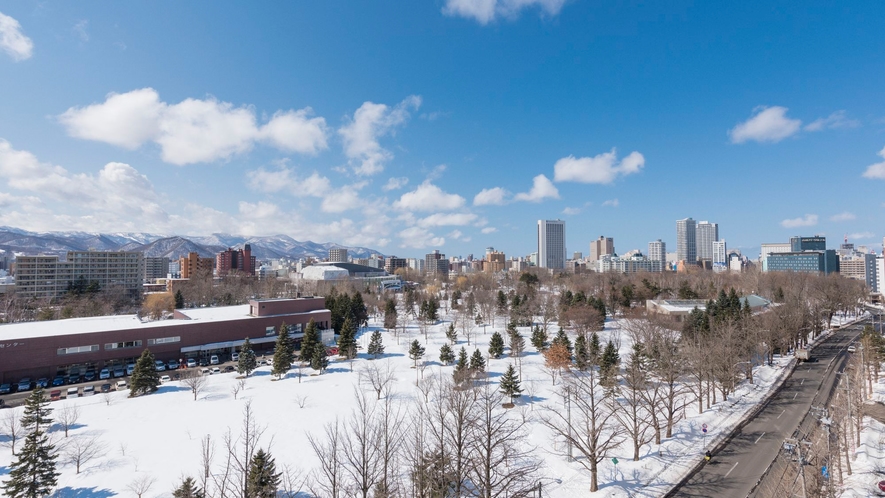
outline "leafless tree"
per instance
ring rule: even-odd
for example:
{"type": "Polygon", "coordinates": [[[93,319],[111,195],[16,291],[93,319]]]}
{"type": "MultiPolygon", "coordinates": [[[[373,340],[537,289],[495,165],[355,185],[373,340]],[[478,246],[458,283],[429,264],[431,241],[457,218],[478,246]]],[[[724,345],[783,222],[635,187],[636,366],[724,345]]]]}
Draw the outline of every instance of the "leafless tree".
{"type": "Polygon", "coordinates": [[[375,498],[401,496],[401,480],[398,472],[401,467],[401,454],[405,432],[403,422],[405,418],[401,403],[397,402],[393,396],[386,396],[377,406],[375,425],[377,438],[376,440],[377,450],[380,466],[379,478],[375,488],[375,498]]]}
{"type": "Polygon", "coordinates": [[[251,401],[247,401],[243,409],[243,416],[239,435],[234,437],[229,428],[224,437],[225,446],[231,468],[230,477],[232,492],[241,498],[248,498],[246,487],[249,471],[251,467],[253,456],[259,447],[261,439],[267,428],[257,423],[254,412],[251,407],[251,401]]]}
{"type": "Polygon", "coordinates": [[[395,371],[391,364],[389,359],[382,362],[366,362],[363,367],[359,369],[359,382],[370,387],[376,394],[376,399],[381,399],[382,394],[387,395],[391,386],[395,379],[395,371]]]}
{"type": "Polygon", "coordinates": [[[646,368],[647,368],[641,343],[637,343],[626,364],[623,379],[623,384],[619,390],[621,395],[615,402],[615,416],[633,443],[633,461],[639,461],[641,448],[652,440],[654,436],[653,427],[655,406],[649,403],[646,397],[650,387],[646,368]]]}
{"type": "Polygon", "coordinates": [[[130,491],[134,493],[138,498],[142,498],[142,495],[148,492],[156,481],[156,478],[147,474],[145,474],[138,477],[130,483],[127,487],[130,491]]]}
{"type": "Polygon", "coordinates": [[[69,403],[66,403],[57,413],[56,420],[64,432],[65,437],[67,438],[69,434],[69,430],[77,424],[80,416],[80,410],[78,405],[69,403]]]}
{"type": "Polygon", "coordinates": [[[110,392],[103,392],[102,394],[102,398],[106,405],[109,406],[114,402],[114,395],[110,392]]]}
{"type": "Polygon", "coordinates": [[[202,488],[206,496],[213,496],[210,490],[210,486],[212,473],[212,468],[215,452],[215,447],[210,435],[206,434],[201,440],[201,445],[200,462],[202,473],[200,477],[201,488],[202,488]]]}
{"type": "Polygon", "coordinates": [[[0,417],[0,436],[4,437],[3,445],[11,447],[12,456],[16,456],[15,449],[16,442],[24,436],[24,429],[21,424],[22,409],[18,407],[9,409],[3,411],[2,419],[0,417]]]}
{"type": "Polygon", "coordinates": [[[286,498],[298,498],[301,494],[301,492],[304,487],[306,480],[303,471],[299,468],[290,466],[287,464],[282,467],[280,487],[277,493],[279,497],[286,498]]]}
{"type": "MultiPolygon", "coordinates": [[[[183,385],[189,388],[193,394],[195,402],[200,392],[202,392],[207,382],[207,377],[202,374],[196,369],[191,369],[183,372],[181,381],[183,385]]],[[[234,393],[236,399],[236,392],[235,394],[234,393]]]]}
{"type": "Polygon", "coordinates": [[[303,409],[306,405],[307,404],[308,396],[299,394],[295,395],[293,399],[298,407],[303,409]]]}
{"type": "Polygon", "coordinates": [[[306,435],[310,444],[320,463],[319,469],[315,469],[308,481],[308,489],[316,496],[321,496],[331,498],[340,498],[344,491],[343,487],[342,462],[340,458],[343,442],[343,435],[341,431],[341,424],[337,418],[332,422],[326,424],[323,436],[306,435]]]}
{"type": "Polygon", "coordinates": [[[375,405],[360,391],[355,389],[354,393],[356,404],[349,418],[345,421],[341,449],[341,464],[358,496],[368,498],[371,491],[380,478],[381,469],[379,459],[379,449],[376,443],[378,436],[375,421],[375,405]]]}
{"type": "Polygon", "coordinates": [[[461,496],[464,491],[470,469],[470,453],[471,429],[474,424],[476,415],[474,411],[475,397],[474,393],[469,390],[457,388],[452,382],[440,382],[442,396],[438,401],[444,408],[445,418],[441,421],[445,444],[450,450],[451,474],[452,484],[456,496],[461,496]]]}
{"type": "Polygon", "coordinates": [[[95,434],[83,434],[70,438],[64,445],[63,452],[65,459],[76,467],[76,473],[79,474],[83,466],[87,465],[89,461],[100,455],[104,454],[106,449],[104,445],[95,434]]]}
{"type": "Polygon", "coordinates": [[[235,400],[237,399],[239,393],[245,389],[246,385],[246,379],[240,379],[232,386],[231,391],[235,400]]]}
{"type": "Polygon", "coordinates": [[[419,391],[420,391],[424,398],[425,403],[429,402],[429,398],[431,394],[435,392],[439,378],[435,375],[431,375],[422,382],[417,385],[419,391]]]}
{"type": "Polygon", "coordinates": [[[547,407],[541,418],[541,422],[553,431],[557,438],[564,441],[579,452],[582,457],[577,460],[591,475],[590,493],[598,490],[598,464],[606,458],[609,452],[620,445],[623,440],[623,431],[614,417],[614,412],[610,401],[599,384],[594,369],[584,372],[577,371],[568,377],[564,387],[571,409],[566,411],[560,407],[547,407]]]}
{"type": "Polygon", "coordinates": [[[467,344],[470,345],[475,327],[475,317],[466,309],[461,309],[456,313],[455,322],[467,341],[467,344]]]}

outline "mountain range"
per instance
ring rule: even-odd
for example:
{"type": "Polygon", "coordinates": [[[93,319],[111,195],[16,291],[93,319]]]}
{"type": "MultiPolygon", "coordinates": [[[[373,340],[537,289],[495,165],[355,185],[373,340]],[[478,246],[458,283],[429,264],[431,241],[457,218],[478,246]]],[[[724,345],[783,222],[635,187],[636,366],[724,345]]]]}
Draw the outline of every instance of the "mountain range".
{"type": "Polygon", "coordinates": [[[56,232],[32,232],[12,227],[2,226],[0,230],[0,249],[17,254],[50,254],[64,256],[69,251],[97,250],[102,251],[141,251],[148,257],[168,257],[173,260],[186,255],[190,252],[197,252],[202,257],[210,257],[228,248],[240,249],[246,244],[250,244],[254,256],[259,260],[282,258],[326,258],[330,248],[346,248],[350,256],[356,258],[366,258],[373,254],[382,255],[379,251],[362,247],[349,247],[334,243],[318,243],[310,241],[298,241],[286,235],[248,237],[218,233],[207,236],[174,236],[146,233],[122,233],[56,232]]]}

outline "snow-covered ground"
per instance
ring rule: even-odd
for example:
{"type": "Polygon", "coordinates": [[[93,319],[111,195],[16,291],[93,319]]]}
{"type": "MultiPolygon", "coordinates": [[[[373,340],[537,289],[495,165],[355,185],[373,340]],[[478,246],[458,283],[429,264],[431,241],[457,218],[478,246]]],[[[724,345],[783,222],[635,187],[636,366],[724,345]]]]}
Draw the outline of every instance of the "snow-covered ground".
{"type": "MultiPolygon", "coordinates": [[[[288,464],[308,471],[318,465],[307,439],[307,433],[320,434],[326,422],[349,415],[354,406],[353,387],[359,386],[357,370],[368,360],[363,353],[352,365],[344,361],[334,361],[324,375],[304,376],[300,383],[294,370],[283,381],[271,381],[270,367],[261,367],[248,379],[246,388],[235,401],[231,388],[237,383],[235,373],[210,376],[198,400],[179,381],[163,384],[158,393],[133,399],[126,398],[127,392],[113,393],[110,405],[102,394],[51,403],[57,413],[66,403],[79,405],[81,413],[78,424],[71,432],[70,438],[96,437],[103,450],[100,456],[87,463],[78,476],[72,464],[62,463],[59,484],[64,496],[89,497],[134,496],[127,487],[139,477],[148,476],[157,480],[145,497],[168,497],[182,477],[200,475],[201,438],[212,434],[218,456],[222,450],[222,436],[229,428],[238,433],[245,401],[250,400],[259,424],[268,426],[262,445],[270,444],[278,468],[288,464]]],[[[792,358],[782,358],[773,366],[757,366],[754,386],[743,381],[729,398],[698,415],[696,403],[687,398],[686,417],[675,426],[674,437],[643,447],[640,461],[632,461],[632,444],[627,440],[600,465],[598,496],[661,496],[702,458],[705,442],[708,447],[729,432],[780,380],[792,358]],[[705,436],[701,429],[704,423],[709,428],[705,436]]],[[[392,334],[382,330],[387,359],[396,369],[395,393],[408,405],[408,398],[421,396],[415,385],[416,371],[407,355],[408,345],[415,338],[426,346],[425,360],[430,364],[423,374],[450,376],[454,367],[438,364],[439,348],[446,341],[444,333],[451,317],[444,316],[442,322],[429,328],[427,343],[416,325],[398,339],[392,334]]],[[[536,420],[530,423],[529,440],[543,464],[544,497],[586,496],[590,483],[589,473],[577,462],[568,462],[556,449],[551,432],[536,420]]],[[[543,357],[529,344],[530,328],[519,328],[526,340],[522,385],[534,397],[523,396],[517,404],[537,415],[545,407],[560,408],[562,401],[543,368],[543,357]]],[[[629,356],[631,347],[629,334],[621,332],[618,321],[609,319],[599,337],[603,345],[612,337],[619,337],[622,362],[629,356]]],[[[475,329],[468,355],[478,346],[485,356],[493,330],[500,330],[506,339],[502,319],[495,328],[475,329]]],[[[512,360],[506,356],[488,361],[493,383],[497,381],[512,360]]],[[[0,481],[5,479],[12,458],[7,448],[0,451],[0,481]]],[[[368,331],[364,330],[358,339],[364,352],[371,332],[382,324],[372,320],[368,331]]],[[[455,354],[467,341],[460,335],[455,354]]]]}
{"type": "MultiPolygon", "coordinates": [[[[844,475],[844,483],[841,489],[841,496],[847,498],[875,496],[885,496],[885,492],[880,492],[877,486],[878,482],[885,480],[885,425],[866,415],[863,422],[863,428],[861,434],[861,445],[856,451],[853,456],[851,476],[844,475]]],[[[868,402],[885,403],[885,376],[880,376],[879,381],[873,384],[873,396],[868,402]]]]}

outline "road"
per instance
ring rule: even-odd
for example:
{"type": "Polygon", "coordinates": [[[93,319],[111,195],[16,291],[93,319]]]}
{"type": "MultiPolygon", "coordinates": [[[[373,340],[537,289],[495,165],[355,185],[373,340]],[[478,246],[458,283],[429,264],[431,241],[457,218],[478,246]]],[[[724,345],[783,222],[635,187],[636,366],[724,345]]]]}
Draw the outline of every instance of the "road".
{"type": "Polygon", "coordinates": [[[818,361],[800,364],[765,408],[730,440],[725,447],[713,455],[712,460],[680,488],[674,489],[668,496],[691,497],[746,498],[778,453],[785,439],[790,437],[812,405],[818,404],[828,396],[836,386],[837,372],[843,369],[848,359],[847,346],[858,337],[863,323],[836,332],[813,349],[812,356],[818,361]]]}

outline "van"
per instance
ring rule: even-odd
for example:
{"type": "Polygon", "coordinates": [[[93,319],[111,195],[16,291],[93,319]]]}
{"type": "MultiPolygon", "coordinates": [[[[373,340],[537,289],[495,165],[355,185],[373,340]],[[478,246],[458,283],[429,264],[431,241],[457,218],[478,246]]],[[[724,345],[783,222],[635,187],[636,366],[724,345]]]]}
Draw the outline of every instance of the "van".
{"type": "Polygon", "coordinates": [[[79,389],[76,387],[72,387],[67,389],[67,392],[66,397],[69,398],[74,398],[79,396],[79,389]]]}

